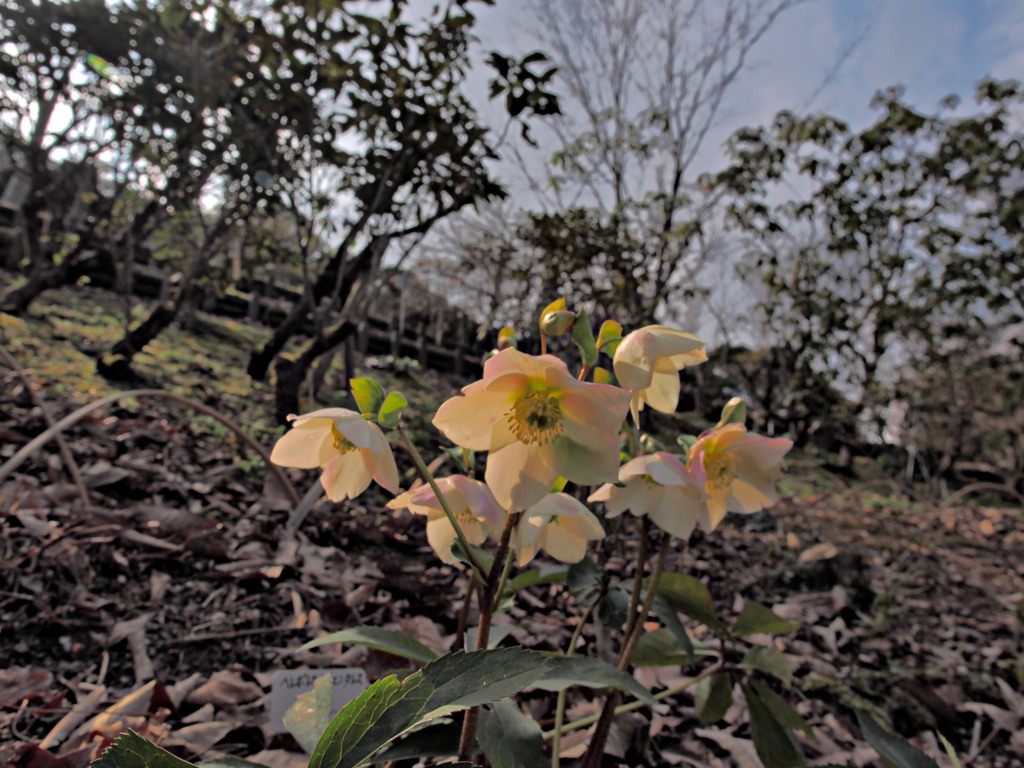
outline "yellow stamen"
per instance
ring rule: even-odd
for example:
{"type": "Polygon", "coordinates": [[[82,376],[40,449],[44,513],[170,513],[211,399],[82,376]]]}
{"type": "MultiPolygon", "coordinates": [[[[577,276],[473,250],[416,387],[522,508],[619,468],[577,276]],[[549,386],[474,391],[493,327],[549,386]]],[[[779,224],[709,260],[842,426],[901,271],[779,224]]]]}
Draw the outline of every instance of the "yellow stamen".
{"type": "Polygon", "coordinates": [[[335,450],[336,450],[341,454],[345,454],[358,449],[351,441],[350,441],[338,430],[336,425],[331,425],[331,431],[335,450]]]}
{"type": "Polygon", "coordinates": [[[736,476],[734,467],[735,461],[733,456],[723,451],[705,452],[704,463],[707,479],[707,485],[714,489],[724,489],[729,487],[736,476]]]}
{"type": "Polygon", "coordinates": [[[518,440],[523,443],[545,445],[560,436],[564,430],[560,406],[557,400],[544,392],[534,392],[519,399],[506,416],[509,427],[518,440]]]}

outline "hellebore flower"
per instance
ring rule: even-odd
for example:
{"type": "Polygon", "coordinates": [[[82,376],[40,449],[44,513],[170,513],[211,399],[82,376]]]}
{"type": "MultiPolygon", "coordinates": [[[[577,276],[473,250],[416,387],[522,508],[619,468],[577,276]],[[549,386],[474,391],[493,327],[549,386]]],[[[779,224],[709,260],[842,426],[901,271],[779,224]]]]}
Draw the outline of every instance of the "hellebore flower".
{"type": "MultiPolygon", "coordinates": [[[[470,544],[481,545],[489,535],[494,536],[500,535],[506,515],[485,484],[460,475],[437,479],[436,483],[470,544]]],[[[428,542],[443,562],[458,566],[460,561],[450,552],[457,535],[433,489],[428,485],[422,485],[398,496],[386,505],[391,509],[407,508],[412,513],[427,516],[426,530],[428,542]]]]}
{"type": "Polygon", "coordinates": [[[288,416],[293,428],[277,441],[271,454],[271,462],[282,466],[303,469],[322,468],[321,483],[329,499],[333,501],[340,501],[358,496],[369,486],[371,479],[394,494],[399,490],[398,474],[391,448],[379,427],[351,410],[339,408],[328,408],[297,416],[288,416]]]}
{"type": "Polygon", "coordinates": [[[463,388],[462,395],[451,398],[440,407],[432,423],[453,442],[470,450],[489,450],[485,478],[497,501],[508,511],[523,510],[542,500],[559,476],[586,486],[612,480],[617,476],[619,452],[617,432],[627,410],[630,393],[609,385],[576,381],[562,361],[552,355],[532,356],[507,348],[485,362],[483,379],[463,388]]]}
{"type": "Polygon", "coordinates": [[[715,528],[728,511],[752,513],[771,505],[776,501],[775,483],[780,473],[782,457],[793,447],[790,440],[748,434],[743,424],[731,423],[703,434],[689,450],[687,464],[692,476],[708,495],[707,505],[711,527],[715,528]]]}
{"type": "Polygon", "coordinates": [[[599,521],[581,502],[564,493],[551,493],[525,511],[513,534],[511,545],[517,553],[517,565],[523,566],[530,562],[542,548],[554,559],[567,563],[576,563],[583,559],[589,541],[604,539],[605,533],[599,521]]]}
{"type": "Polygon", "coordinates": [[[589,496],[588,502],[601,501],[605,503],[607,517],[616,517],[627,509],[637,516],[647,515],[661,529],[682,539],[687,539],[697,525],[707,531],[712,530],[706,504],[707,496],[694,480],[682,462],[670,453],[660,452],[650,455],[640,456],[622,465],[618,479],[626,485],[621,487],[613,484],[604,485],[589,496]]]}
{"type": "Polygon", "coordinates": [[[673,413],[677,407],[680,390],[679,371],[685,367],[700,364],[707,360],[704,343],[694,335],[660,325],[650,325],[629,333],[619,344],[613,358],[614,372],[621,386],[634,392],[630,403],[630,410],[636,422],[640,410],[649,405],[660,412],[673,413]]]}

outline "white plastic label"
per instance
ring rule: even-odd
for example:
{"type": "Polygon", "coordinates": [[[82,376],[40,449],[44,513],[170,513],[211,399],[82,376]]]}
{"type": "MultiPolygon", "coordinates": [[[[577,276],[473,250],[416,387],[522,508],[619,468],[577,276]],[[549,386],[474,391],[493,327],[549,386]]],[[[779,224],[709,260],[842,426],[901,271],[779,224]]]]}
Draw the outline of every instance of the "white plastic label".
{"type": "Polygon", "coordinates": [[[283,716],[294,703],[299,695],[312,690],[315,681],[326,674],[331,674],[333,683],[332,716],[338,712],[343,706],[367,689],[368,683],[365,670],[356,668],[330,668],[326,669],[308,669],[286,670],[276,672],[273,679],[272,686],[270,718],[274,732],[283,733],[287,731],[283,723],[283,716]]]}

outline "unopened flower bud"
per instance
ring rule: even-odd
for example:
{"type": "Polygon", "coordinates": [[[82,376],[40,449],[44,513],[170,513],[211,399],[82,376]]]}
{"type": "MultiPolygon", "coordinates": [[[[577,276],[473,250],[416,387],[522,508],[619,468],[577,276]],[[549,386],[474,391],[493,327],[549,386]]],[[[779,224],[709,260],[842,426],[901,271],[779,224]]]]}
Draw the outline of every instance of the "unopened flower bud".
{"type": "Polygon", "coordinates": [[[576,319],[576,314],[572,312],[564,310],[547,312],[542,318],[540,324],[541,329],[547,336],[559,336],[569,331],[572,327],[576,319]]]}

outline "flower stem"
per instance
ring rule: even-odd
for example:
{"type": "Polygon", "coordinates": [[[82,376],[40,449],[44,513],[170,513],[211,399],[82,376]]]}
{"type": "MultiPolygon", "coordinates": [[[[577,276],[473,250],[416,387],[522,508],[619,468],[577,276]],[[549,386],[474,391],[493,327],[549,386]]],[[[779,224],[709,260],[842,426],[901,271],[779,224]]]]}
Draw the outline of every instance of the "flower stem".
{"type": "MultiPolygon", "coordinates": [[[[560,768],[560,744],[564,719],[567,689],[563,688],[557,695],[554,727],[551,733],[552,747],[551,768],[560,768]]],[[[580,618],[571,638],[565,656],[570,657],[574,655],[576,647],[583,630],[591,615],[596,603],[591,603],[580,618]]]]}
{"type": "MultiPolygon", "coordinates": [[[[509,559],[511,534],[519,514],[510,512],[506,518],[505,524],[491,568],[478,592],[479,607],[480,611],[475,646],[475,650],[486,650],[489,644],[489,635],[498,585],[503,573],[507,574],[504,563],[509,559]]],[[[469,761],[475,751],[475,734],[478,717],[478,708],[474,707],[465,711],[459,747],[459,761],[469,761]]]]}
{"type": "Polygon", "coordinates": [[[397,430],[403,444],[410,455],[422,480],[430,486],[455,532],[458,540],[464,550],[471,565],[480,576],[481,580],[486,579],[486,573],[472,551],[471,546],[457,519],[439,488],[432,474],[418,451],[409,439],[400,423],[397,430]]]}
{"type": "MultiPolygon", "coordinates": [[[[617,665],[622,670],[628,669],[634,651],[641,635],[644,621],[650,611],[664,567],[671,539],[667,534],[662,534],[661,544],[658,557],[642,607],[628,619],[629,631],[624,639],[617,665]]],[[[616,714],[619,691],[612,690],[608,695],[603,706],[591,741],[581,763],[581,768],[600,768],[605,745],[616,714]]],[[[643,568],[641,564],[635,577],[640,582],[643,568]]],[[[634,589],[634,596],[639,592],[634,589]]]]}

